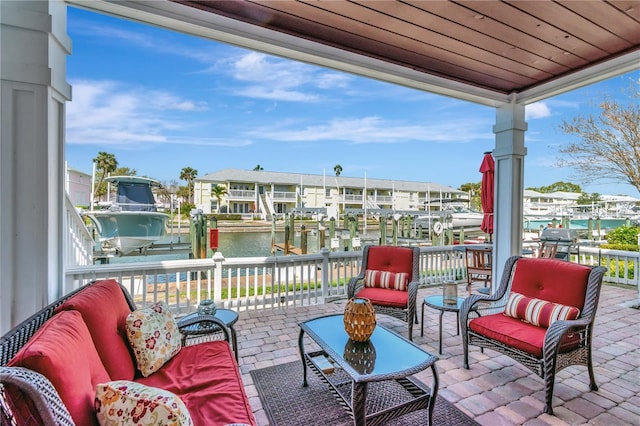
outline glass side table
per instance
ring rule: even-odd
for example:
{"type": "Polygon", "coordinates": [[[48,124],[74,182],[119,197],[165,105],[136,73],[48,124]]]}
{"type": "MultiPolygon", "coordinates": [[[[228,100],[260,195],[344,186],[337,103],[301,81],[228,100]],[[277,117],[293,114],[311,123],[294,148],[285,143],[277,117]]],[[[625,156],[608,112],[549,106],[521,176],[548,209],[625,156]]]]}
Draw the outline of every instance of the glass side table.
{"type": "Polygon", "coordinates": [[[455,312],[456,314],[457,335],[459,335],[459,311],[464,300],[462,297],[457,297],[457,303],[451,304],[444,303],[443,296],[441,295],[435,295],[426,297],[425,297],[422,304],[422,311],[421,336],[424,336],[424,315],[425,305],[429,307],[437,310],[440,312],[439,317],[439,353],[442,354],[442,319],[444,312],[455,312]]]}
{"type": "MultiPolygon", "coordinates": [[[[236,361],[238,360],[237,336],[234,325],[239,319],[238,313],[229,309],[218,308],[213,316],[223,322],[229,330],[233,350],[235,355],[236,361]]],[[[222,330],[216,323],[206,320],[201,322],[183,327],[180,327],[180,331],[186,336],[186,338],[214,333],[222,330]]],[[[198,312],[194,312],[183,317],[178,320],[178,326],[182,320],[183,321],[196,318],[200,315],[198,312]]]]}

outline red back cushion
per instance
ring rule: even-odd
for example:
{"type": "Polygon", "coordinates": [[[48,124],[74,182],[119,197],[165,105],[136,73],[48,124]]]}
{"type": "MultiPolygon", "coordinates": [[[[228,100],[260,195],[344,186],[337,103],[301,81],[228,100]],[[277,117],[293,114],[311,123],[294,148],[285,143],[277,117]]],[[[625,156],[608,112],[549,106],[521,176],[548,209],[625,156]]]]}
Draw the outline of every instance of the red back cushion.
{"type": "Polygon", "coordinates": [[[74,310],[80,312],[92,337],[97,351],[109,375],[112,380],[133,380],[135,373],[135,366],[126,335],[126,319],[131,310],[118,283],[113,280],[104,280],[91,285],[69,299],[55,311],[74,310]]]}
{"type": "Polygon", "coordinates": [[[373,246],[369,248],[366,269],[392,272],[397,273],[407,273],[410,281],[413,277],[413,251],[411,248],[390,246],[373,246]]]}
{"type": "Polygon", "coordinates": [[[517,261],[514,273],[511,291],[518,293],[530,298],[534,298],[575,307],[582,311],[584,307],[585,298],[589,275],[591,271],[590,267],[555,259],[539,258],[522,258],[517,261]]]}
{"type": "Polygon", "coordinates": [[[88,330],[80,314],[75,311],[65,311],[54,316],[46,322],[8,364],[10,366],[18,366],[28,368],[46,376],[54,386],[68,410],[76,425],[97,425],[94,407],[94,400],[96,385],[109,381],[109,376],[99,358],[88,330]]]}

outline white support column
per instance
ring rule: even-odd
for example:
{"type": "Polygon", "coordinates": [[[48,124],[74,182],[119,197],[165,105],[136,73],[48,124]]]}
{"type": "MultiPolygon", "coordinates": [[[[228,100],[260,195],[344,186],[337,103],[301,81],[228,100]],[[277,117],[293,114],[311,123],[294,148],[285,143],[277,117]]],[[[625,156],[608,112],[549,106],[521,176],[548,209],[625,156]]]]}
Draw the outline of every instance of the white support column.
{"type": "Polygon", "coordinates": [[[63,215],[64,199],[64,165],[65,101],[70,100],[71,90],[66,81],[66,57],[70,52],[71,41],[66,34],[66,4],[60,0],[38,1],[13,1],[1,0],[0,5],[0,50],[1,54],[0,81],[0,242],[0,334],[5,332],[60,295],[64,288],[62,235],[65,231],[63,215]]]}
{"type": "Polygon", "coordinates": [[[523,226],[524,157],[527,151],[524,145],[524,136],[528,126],[525,120],[525,105],[521,104],[511,103],[496,109],[496,124],[493,130],[496,136],[493,154],[496,166],[495,177],[494,220],[495,228],[494,232],[493,275],[494,289],[499,284],[503,268],[509,256],[521,254],[523,226]]]}

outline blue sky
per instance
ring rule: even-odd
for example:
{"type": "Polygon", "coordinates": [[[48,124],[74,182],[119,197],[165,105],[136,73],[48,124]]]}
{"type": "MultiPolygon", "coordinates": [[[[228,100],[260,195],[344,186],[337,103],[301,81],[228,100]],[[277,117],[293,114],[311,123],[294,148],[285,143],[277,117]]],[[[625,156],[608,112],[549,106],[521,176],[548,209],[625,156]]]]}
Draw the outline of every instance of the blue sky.
{"type": "MultiPolygon", "coordinates": [[[[167,183],[178,180],[182,167],[195,168],[200,176],[225,168],[253,169],[257,164],[270,171],[332,175],[335,164],[341,164],[345,176],[435,182],[457,188],[464,183],[481,181],[479,170],[483,152],[493,149],[495,109],[306,64],[300,63],[162,29],[69,7],[68,12],[68,33],[73,43],[73,53],[68,59],[67,78],[73,89],[73,101],[67,104],[66,158],[70,167],[89,173],[99,150],[113,153],[120,165],[167,183]]],[[[528,130],[526,134],[525,187],[537,187],[564,180],[580,184],[587,193],[639,195],[637,189],[627,184],[603,183],[584,185],[574,179],[570,170],[554,167],[560,146],[576,140],[560,131],[560,123],[577,115],[596,114],[592,100],[606,94],[619,97],[632,79],[640,79],[638,71],[561,95],[527,107],[528,130]]]]}

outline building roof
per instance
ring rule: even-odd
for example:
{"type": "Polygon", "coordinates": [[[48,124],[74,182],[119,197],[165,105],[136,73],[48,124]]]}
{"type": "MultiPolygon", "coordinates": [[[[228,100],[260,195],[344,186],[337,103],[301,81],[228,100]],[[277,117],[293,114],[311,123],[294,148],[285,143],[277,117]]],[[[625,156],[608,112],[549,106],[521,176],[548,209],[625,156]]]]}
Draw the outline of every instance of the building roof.
{"type": "Polygon", "coordinates": [[[394,190],[408,192],[439,192],[462,195],[466,193],[452,187],[432,182],[423,182],[396,180],[389,180],[370,178],[327,175],[305,174],[234,169],[225,169],[196,178],[195,181],[219,183],[234,182],[257,183],[280,185],[297,185],[318,187],[363,188],[386,190],[394,190]]]}

